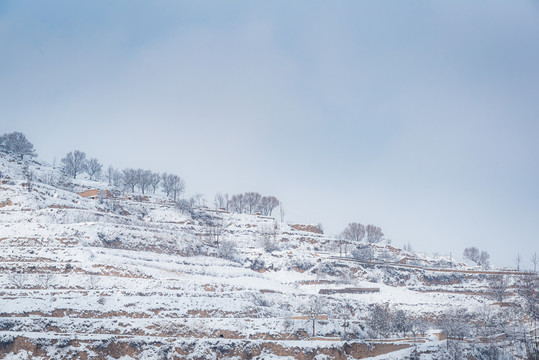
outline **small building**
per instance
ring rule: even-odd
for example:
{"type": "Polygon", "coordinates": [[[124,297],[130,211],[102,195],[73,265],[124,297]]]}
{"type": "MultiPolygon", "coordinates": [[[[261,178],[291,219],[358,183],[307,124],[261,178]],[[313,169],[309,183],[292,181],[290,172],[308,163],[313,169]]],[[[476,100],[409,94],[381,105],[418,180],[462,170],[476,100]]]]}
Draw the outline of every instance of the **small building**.
{"type": "Polygon", "coordinates": [[[104,190],[92,189],[93,190],[88,190],[78,193],[81,197],[89,198],[92,199],[96,199],[101,196],[102,197],[112,197],[112,193],[108,190],[104,190]]]}

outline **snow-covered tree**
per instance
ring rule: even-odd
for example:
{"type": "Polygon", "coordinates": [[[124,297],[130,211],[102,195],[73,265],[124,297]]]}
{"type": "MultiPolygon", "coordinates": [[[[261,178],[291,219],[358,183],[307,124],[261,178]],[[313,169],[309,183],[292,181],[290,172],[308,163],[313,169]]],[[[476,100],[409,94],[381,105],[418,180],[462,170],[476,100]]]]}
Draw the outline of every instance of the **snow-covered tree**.
{"type": "Polygon", "coordinates": [[[475,247],[464,248],[463,257],[466,259],[468,259],[474,262],[479,266],[488,267],[490,255],[485,251],[479,251],[479,249],[475,247]]]}
{"type": "Polygon", "coordinates": [[[348,329],[351,323],[352,315],[351,306],[348,301],[343,301],[337,309],[334,315],[342,329],[342,340],[347,342],[348,338],[348,329]]]}
{"type": "Polygon", "coordinates": [[[277,230],[275,226],[268,225],[266,226],[261,226],[259,229],[260,243],[266,252],[270,253],[279,250],[279,245],[277,241],[277,230]]]}
{"type": "Polygon", "coordinates": [[[219,245],[218,252],[218,256],[222,258],[234,261],[236,261],[238,256],[237,245],[234,241],[228,240],[221,241],[219,245]]]}
{"type": "Polygon", "coordinates": [[[51,286],[55,279],[55,275],[50,273],[46,273],[38,276],[38,281],[40,285],[43,289],[47,289],[51,286]]]}
{"type": "Polygon", "coordinates": [[[312,324],[312,336],[316,336],[316,321],[319,319],[323,312],[324,306],[325,305],[323,299],[317,296],[313,296],[305,307],[305,311],[308,318],[312,324]]]}
{"type": "Polygon", "coordinates": [[[258,211],[263,215],[267,216],[271,216],[272,212],[279,204],[280,203],[278,199],[274,196],[263,196],[260,200],[259,204],[258,205],[258,211]]]}
{"type": "Polygon", "coordinates": [[[392,314],[391,319],[391,326],[392,330],[398,333],[400,332],[404,336],[406,336],[406,334],[409,330],[410,321],[406,315],[405,311],[401,309],[398,310],[392,314]]]}
{"type": "Polygon", "coordinates": [[[173,200],[176,202],[180,195],[184,192],[185,188],[185,183],[183,179],[177,175],[171,174],[163,173],[161,179],[162,177],[161,185],[167,196],[172,196],[173,200]]]}
{"type": "Polygon", "coordinates": [[[21,160],[25,155],[31,157],[35,157],[36,155],[33,145],[26,139],[25,135],[20,132],[14,132],[12,133],[8,133],[0,136],[0,148],[19,156],[20,156],[21,160]]]}
{"type": "Polygon", "coordinates": [[[342,237],[346,240],[354,244],[358,244],[359,243],[364,239],[365,235],[365,226],[359,223],[353,222],[348,224],[348,226],[344,229],[342,233],[342,237]]]}
{"type": "Polygon", "coordinates": [[[90,177],[90,179],[95,179],[95,178],[100,176],[102,170],[102,166],[96,158],[92,158],[87,161],[86,167],[86,171],[90,177]]]}
{"type": "Polygon", "coordinates": [[[237,194],[232,196],[230,200],[229,205],[231,211],[239,213],[243,213],[246,209],[246,202],[245,195],[243,194],[237,194]]]}
{"type": "Polygon", "coordinates": [[[191,206],[196,207],[201,207],[205,206],[206,201],[203,193],[196,193],[190,198],[191,206]]]}
{"type": "Polygon", "coordinates": [[[537,264],[539,263],[539,259],[536,252],[530,257],[530,260],[533,265],[533,272],[536,273],[537,273],[537,264]]]}
{"type": "Polygon", "coordinates": [[[220,239],[224,231],[224,224],[222,219],[209,218],[204,223],[204,227],[206,235],[210,243],[214,244],[219,248],[220,243],[220,239]]]}
{"type": "Polygon", "coordinates": [[[376,304],[369,310],[369,317],[367,321],[367,325],[371,328],[371,330],[381,338],[382,336],[386,336],[389,334],[390,326],[389,308],[387,306],[383,306],[376,304]]]}
{"type": "Polygon", "coordinates": [[[441,328],[447,335],[449,337],[457,339],[463,339],[470,334],[470,327],[469,323],[470,314],[467,313],[466,309],[461,308],[450,310],[441,315],[438,320],[441,328]]]}
{"type": "Polygon", "coordinates": [[[259,193],[255,192],[248,192],[244,194],[245,202],[246,209],[249,214],[252,214],[258,207],[260,201],[262,197],[259,193]]]}
{"type": "Polygon", "coordinates": [[[220,193],[216,193],[215,197],[214,198],[214,205],[216,209],[222,208],[226,208],[225,196],[224,195],[220,193]]]}
{"type": "Polygon", "coordinates": [[[488,278],[488,285],[489,287],[488,292],[490,296],[494,299],[499,302],[503,302],[504,297],[508,295],[509,283],[509,279],[506,275],[500,274],[496,274],[498,275],[493,275],[488,278]]]}
{"type": "Polygon", "coordinates": [[[369,261],[373,259],[373,252],[371,246],[367,244],[359,244],[356,248],[351,251],[351,254],[353,258],[358,260],[365,261],[369,261]]]}
{"type": "Polygon", "coordinates": [[[74,150],[73,152],[69,152],[65,157],[61,159],[62,167],[63,172],[67,175],[75,179],[77,175],[85,171],[87,167],[86,154],[78,150],[74,150]]]}
{"type": "Polygon", "coordinates": [[[136,169],[131,168],[127,168],[122,171],[122,182],[125,188],[129,189],[132,193],[136,192],[135,191],[135,187],[138,185],[139,181],[139,177],[136,169]]]}
{"type": "Polygon", "coordinates": [[[467,247],[469,248],[465,248],[463,254],[464,259],[468,259],[476,263],[479,257],[479,249],[476,247],[467,247]]]}
{"type": "Polygon", "coordinates": [[[110,186],[114,186],[119,187],[122,185],[122,173],[113,167],[113,166],[109,166],[107,170],[107,175],[108,183],[110,186]]]}
{"type": "Polygon", "coordinates": [[[522,300],[522,307],[523,309],[531,319],[537,319],[539,316],[539,279],[536,275],[530,274],[521,277],[517,285],[517,291],[520,296],[522,300]]]}
{"type": "Polygon", "coordinates": [[[138,181],[137,185],[142,193],[143,194],[145,194],[146,190],[151,187],[153,178],[152,177],[153,173],[149,170],[137,169],[136,172],[137,178],[138,176],[138,181]]]}
{"type": "Polygon", "coordinates": [[[423,335],[425,335],[427,330],[428,330],[429,324],[428,322],[420,318],[409,318],[408,321],[408,325],[407,325],[409,330],[412,334],[415,340],[415,338],[419,335],[425,336],[423,335]]]}
{"type": "Polygon", "coordinates": [[[161,180],[161,177],[159,173],[152,173],[151,176],[151,184],[152,192],[155,193],[159,184],[161,180]]]}
{"type": "Polygon", "coordinates": [[[520,266],[522,261],[522,257],[519,252],[518,254],[517,252],[517,254],[514,260],[516,266],[516,270],[519,271],[520,271],[520,266]]]}
{"type": "Polygon", "coordinates": [[[380,227],[378,227],[370,224],[366,226],[367,242],[370,243],[377,243],[381,241],[384,235],[380,227]]]}
{"type": "Polygon", "coordinates": [[[28,275],[23,273],[9,273],[7,277],[9,282],[14,285],[18,288],[24,288],[28,279],[28,275]]]}

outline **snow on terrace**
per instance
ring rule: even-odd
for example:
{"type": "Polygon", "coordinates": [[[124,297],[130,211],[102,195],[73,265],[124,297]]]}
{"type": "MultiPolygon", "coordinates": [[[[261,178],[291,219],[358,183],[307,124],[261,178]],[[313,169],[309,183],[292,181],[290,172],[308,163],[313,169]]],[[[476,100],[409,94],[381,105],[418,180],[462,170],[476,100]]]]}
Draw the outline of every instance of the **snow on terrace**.
{"type": "MultiPolygon", "coordinates": [[[[474,309],[489,301],[482,297],[461,293],[425,292],[449,287],[436,285],[442,275],[417,267],[360,264],[333,257],[330,237],[298,230],[267,217],[199,209],[202,215],[212,216],[223,223],[222,240],[235,241],[239,250],[233,261],[216,257],[219,249],[205,238],[206,229],[203,223],[179,212],[171,202],[159,197],[149,197],[142,201],[124,198],[96,200],[82,198],[75,193],[37,182],[29,194],[22,173],[2,157],[0,163],[12,179],[1,185],[0,203],[6,204],[0,209],[0,269],[4,274],[25,273],[27,278],[22,286],[15,286],[6,274],[1,279],[2,323],[16,333],[48,334],[85,336],[89,334],[162,337],[167,336],[213,338],[221,336],[244,339],[298,339],[306,336],[307,320],[291,320],[294,316],[304,314],[307,303],[323,289],[350,287],[381,289],[378,293],[324,295],[328,314],[334,313],[346,301],[358,316],[353,325],[357,335],[367,337],[359,325],[364,323],[370,304],[386,304],[418,316],[443,312],[446,308],[458,306],[474,309]],[[277,247],[271,251],[264,250],[262,237],[273,232],[277,247]],[[41,276],[48,273],[55,276],[48,286],[43,286],[41,276]],[[116,213],[111,212],[112,206],[119,206],[116,213]]],[[[458,284],[449,284],[451,290],[479,291],[485,287],[482,278],[466,279],[463,275],[458,284]]],[[[319,323],[319,334],[340,335],[339,323],[332,320],[319,323]]],[[[106,185],[84,180],[76,183],[77,188],[102,188],[106,185]]],[[[327,346],[327,342],[308,341],[309,346],[327,346]]],[[[39,171],[44,175],[55,170],[42,166],[39,171]]]]}

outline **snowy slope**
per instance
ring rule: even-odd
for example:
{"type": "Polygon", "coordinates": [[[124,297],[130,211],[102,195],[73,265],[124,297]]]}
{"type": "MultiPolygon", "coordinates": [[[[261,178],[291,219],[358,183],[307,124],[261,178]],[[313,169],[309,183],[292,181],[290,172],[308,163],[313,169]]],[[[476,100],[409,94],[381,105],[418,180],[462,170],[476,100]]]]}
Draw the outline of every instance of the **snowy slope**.
{"type": "MultiPolygon", "coordinates": [[[[500,311],[486,295],[486,273],[469,269],[463,264],[444,260],[451,268],[435,267],[439,260],[408,253],[384,244],[373,246],[375,254],[393,253],[393,260],[362,263],[340,255],[333,239],[322,234],[296,230],[269,217],[197,208],[191,215],[181,212],[173,202],[160,195],[134,197],[123,194],[97,199],[83,198],[76,193],[87,189],[114,190],[106,184],[87,180],[69,181],[56,168],[37,162],[24,163],[0,152],[0,170],[3,175],[0,187],[0,284],[1,312],[0,316],[1,358],[24,358],[47,359],[75,356],[91,358],[153,359],[158,358],[256,358],[263,359],[312,358],[361,358],[394,351],[395,360],[409,355],[413,347],[409,340],[377,343],[367,325],[369,311],[376,303],[403,310],[413,318],[434,319],[449,309],[461,307],[479,313],[485,306],[500,311]],[[312,322],[307,319],[314,298],[323,301],[321,319],[316,321],[316,337],[312,333],[312,322]],[[348,308],[351,315],[347,344],[340,341],[343,333],[341,311],[348,308]],[[320,290],[341,290],[346,288],[375,288],[377,292],[320,294],[320,290]],[[208,219],[220,224],[219,244],[208,233],[208,219]],[[396,263],[400,257],[414,257],[414,265],[396,263]],[[28,171],[33,173],[31,185],[28,180],[28,171]]],[[[441,345],[437,339],[426,339],[423,358],[428,358],[429,348],[441,345]]]]}

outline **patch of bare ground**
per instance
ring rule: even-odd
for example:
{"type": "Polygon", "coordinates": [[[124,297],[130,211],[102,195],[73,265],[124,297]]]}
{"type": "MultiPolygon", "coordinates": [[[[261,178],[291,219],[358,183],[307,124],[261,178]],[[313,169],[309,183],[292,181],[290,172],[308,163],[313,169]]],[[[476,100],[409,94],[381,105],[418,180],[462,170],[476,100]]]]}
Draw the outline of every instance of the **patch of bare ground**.
{"type": "Polygon", "coordinates": [[[260,357],[274,355],[284,357],[289,357],[299,360],[312,360],[321,355],[336,360],[363,359],[382,355],[410,347],[410,344],[347,342],[328,342],[327,346],[319,346],[306,348],[294,345],[293,342],[281,343],[270,341],[256,341],[227,339],[223,341],[219,339],[204,339],[206,350],[198,356],[194,356],[196,347],[201,344],[195,341],[170,339],[164,338],[160,340],[112,337],[105,340],[79,340],[64,338],[53,339],[49,340],[33,339],[22,336],[17,336],[11,339],[3,339],[0,345],[0,358],[4,358],[10,354],[26,354],[28,359],[39,358],[45,360],[57,358],[55,355],[51,356],[45,351],[45,347],[49,345],[62,350],[62,355],[68,358],[87,360],[96,356],[100,359],[111,358],[118,359],[124,357],[134,359],[139,358],[145,349],[152,348],[158,352],[166,355],[167,359],[179,360],[184,359],[188,356],[194,360],[205,360],[209,358],[230,358],[234,357],[244,360],[260,357]]]}

